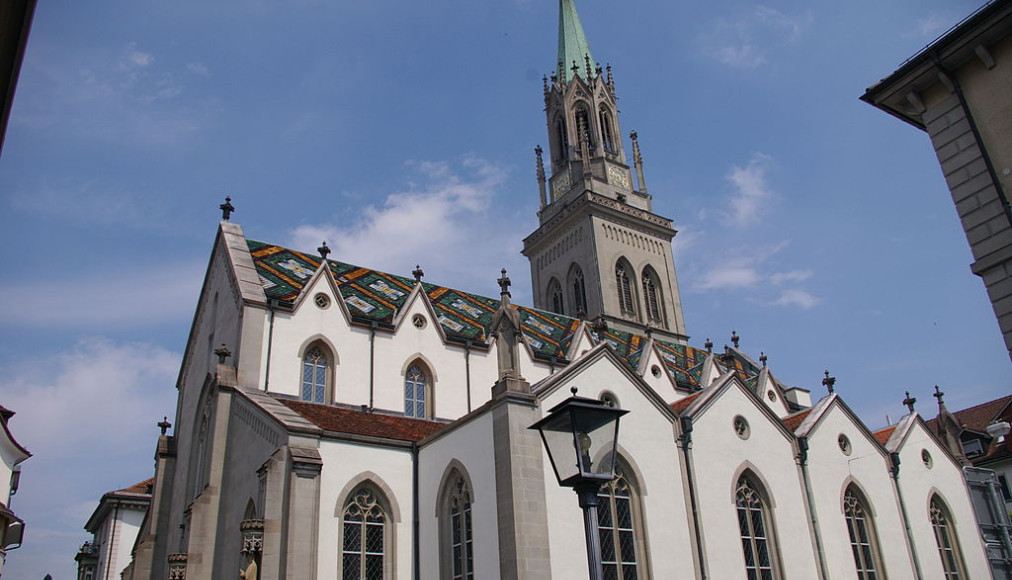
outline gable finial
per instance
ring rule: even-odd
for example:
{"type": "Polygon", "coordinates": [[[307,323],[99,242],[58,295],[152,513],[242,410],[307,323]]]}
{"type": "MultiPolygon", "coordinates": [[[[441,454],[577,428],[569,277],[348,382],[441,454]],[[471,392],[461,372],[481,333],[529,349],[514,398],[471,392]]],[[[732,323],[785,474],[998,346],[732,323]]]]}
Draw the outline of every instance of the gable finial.
{"type": "Polygon", "coordinates": [[[767,365],[767,362],[768,358],[762,350],[760,354],[759,360],[761,364],[764,369],[767,365]]]}
{"type": "Polygon", "coordinates": [[[640,147],[638,141],[638,132],[634,130],[629,133],[633,149],[634,166],[639,192],[645,194],[648,192],[643,171],[643,162],[640,147]]]}
{"type": "Polygon", "coordinates": [[[834,394],[835,390],[835,386],[836,378],[829,375],[828,369],[824,371],[825,378],[822,379],[822,383],[827,389],[830,394],[834,394]]]}
{"type": "Polygon", "coordinates": [[[915,412],[914,406],[917,400],[916,398],[911,397],[909,391],[906,391],[905,394],[906,398],[902,402],[908,409],[911,414],[915,412]]]}
{"type": "Polygon", "coordinates": [[[511,281],[507,275],[507,272],[505,268],[501,268],[501,277],[497,281],[500,287],[501,293],[501,298],[510,298],[511,294],[509,290],[510,284],[511,286],[511,281]]]}
{"type": "Polygon", "coordinates": [[[704,344],[704,346],[708,353],[712,353],[712,351],[714,344],[710,339],[709,336],[704,344]]]}
{"type": "Polygon", "coordinates": [[[944,410],[945,408],[944,400],[943,398],[945,394],[943,391],[941,391],[938,385],[934,386],[935,391],[933,395],[938,401],[938,405],[940,410],[944,410]]]}
{"type": "Polygon", "coordinates": [[[222,221],[229,221],[231,213],[235,212],[235,207],[230,203],[232,199],[228,196],[225,197],[225,203],[219,205],[219,208],[222,212],[222,221]]]}
{"type": "Polygon", "coordinates": [[[586,72],[587,76],[587,80],[589,81],[594,78],[592,75],[592,71],[590,55],[587,53],[584,54],[586,72]]]}
{"type": "Polygon", "coordinates": [[[740,336],[737,335],[735,330],[732,330],[731,341],[735,349],[739,348],[740,336]]]}
{"type": "Polygon", "coordinates": [[[543,151],[540,145],[535,147],[536,161],[536,176],[538,183],[540,203],[542,210],[547,204],[546,175],[543,160],[543,151]]]}
{"type": "Polygon", "coordinates": [[[424,276],[424,272],[420,267],[420,265],[416,264],[416,268],[411,272],[415,280],[416,284],[421,282],[422,277],[424,276]]]}
{"type": "Polygon", "coordinates": [[[218,357],[218,364],[224,365],[227,358],[231,356],[231,352],[226,346],[224,342],[220,347],[212,352],[218,357]]]}
{"type": "Polygon", "coordinates": [[[317,248],[317,251],[320,255],[323,261],[327,261],[327,256],[331,253],[331,249],[327,245],[326,241],[323,241],[321,246],[317,248]]]}
{"type": "Polygon", "coordinates": [[[160,428],[161,436],[165,436],[168,429],[173,425],[167,421],[167,416],[163,416],[163,420],[155,425],[160,428]]]}

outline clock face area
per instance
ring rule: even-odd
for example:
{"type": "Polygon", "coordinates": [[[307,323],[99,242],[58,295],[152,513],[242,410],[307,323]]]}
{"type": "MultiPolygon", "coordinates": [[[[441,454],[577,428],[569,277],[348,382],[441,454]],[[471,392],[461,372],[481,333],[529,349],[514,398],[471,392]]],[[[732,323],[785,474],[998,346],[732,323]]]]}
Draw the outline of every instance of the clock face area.
{"type": "Polygon", "coordinates": [[[628,171],[618,166],[612,165],[608,167],[608,179],[610,183],[620,187],[627,188],[629,187],[629,178],[628,171]]]}

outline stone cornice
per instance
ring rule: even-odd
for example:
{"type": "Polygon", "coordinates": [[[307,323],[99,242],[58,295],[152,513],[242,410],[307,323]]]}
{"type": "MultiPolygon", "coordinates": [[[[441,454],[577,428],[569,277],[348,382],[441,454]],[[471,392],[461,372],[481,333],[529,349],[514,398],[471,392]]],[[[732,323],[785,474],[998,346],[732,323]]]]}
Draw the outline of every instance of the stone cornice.
{"type": "Polygon", "coordinates": [[[671,238],[676,233],[670,219],[621,203],[606,196],[585,190],[581,195],[562,205],[549,220],[541,224],[539,228],[524,239],[524,249],[525,255],[544,240],[550,231],[555,231],[560,223],[569,219],[580,210],[589,215],[598,210],[614,218],[622,225],[650,235],[671,238]],[[639,220],[639,224],[633,222],[639,220]]]}

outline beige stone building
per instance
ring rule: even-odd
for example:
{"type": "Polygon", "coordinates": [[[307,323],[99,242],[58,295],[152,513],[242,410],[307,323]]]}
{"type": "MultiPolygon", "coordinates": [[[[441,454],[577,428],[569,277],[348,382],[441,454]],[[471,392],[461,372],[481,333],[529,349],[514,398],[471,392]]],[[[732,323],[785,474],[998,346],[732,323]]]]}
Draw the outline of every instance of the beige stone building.
{"type": "Polygon", "coordinates": [[[896,71],[867,90],[861,99],[926,132],[931,140],[973,255],[972,272],[982,278],[1007,347],[1012,355],[1012,209],[1008,203],[1012,187],[1012,1],[993,0],[911,58],[896,71]]]}

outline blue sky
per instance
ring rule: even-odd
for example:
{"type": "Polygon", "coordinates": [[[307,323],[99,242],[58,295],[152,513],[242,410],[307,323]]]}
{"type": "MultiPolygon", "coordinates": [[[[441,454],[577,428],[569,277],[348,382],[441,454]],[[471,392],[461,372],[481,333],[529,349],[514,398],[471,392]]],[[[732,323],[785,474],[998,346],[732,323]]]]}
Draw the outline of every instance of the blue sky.
{"type": "MultiPolygon", "coordinates": [[[[12,431],[33,453],[11,506],[29,522],[25,546],[11,553],[5,572],[12,578],[73,578],[73,555],[87,537],[82,527],[101,495],[150,476],[158,420],[174,414],[176,374],[224,196],[230,194],[247,237],[310,251],[327,239],[336,259],[406,275],[419,262],[430,281],[493,296],[500,267],[509,268],[516,302],[530,304],[529,268],[518,250],[536,224],[537,195],[533,148],[547,145],[540,79],[554,67],[558,7],[555,0],[364,2],[309,0],[46,1],[38,6],[0,166],[0,230],[9,256],[0,288],[9,297],[0,307],[0,403],[16,411],[12,431]]],[[[623,132],[638,131],[655,212],[676,221],[676,262],[688,330],[696,347],[711,337],[719,349],[736,329],[745,353],[767,353],[773,374],[820,397],[823,369],[838,377],[837,389],[873,429],[903,414],[904,390],[919,398],[919,411],[934,417],[933,384],[941,385],[954,409],[1007,394],[1009,361],[982,284],[969,270],[971,256],[926,135],[857,100],[863,90],[979,6],[979,0],[808,2],[616,2],[576,1],[595,57],[614,66],[623,132]]]]}

